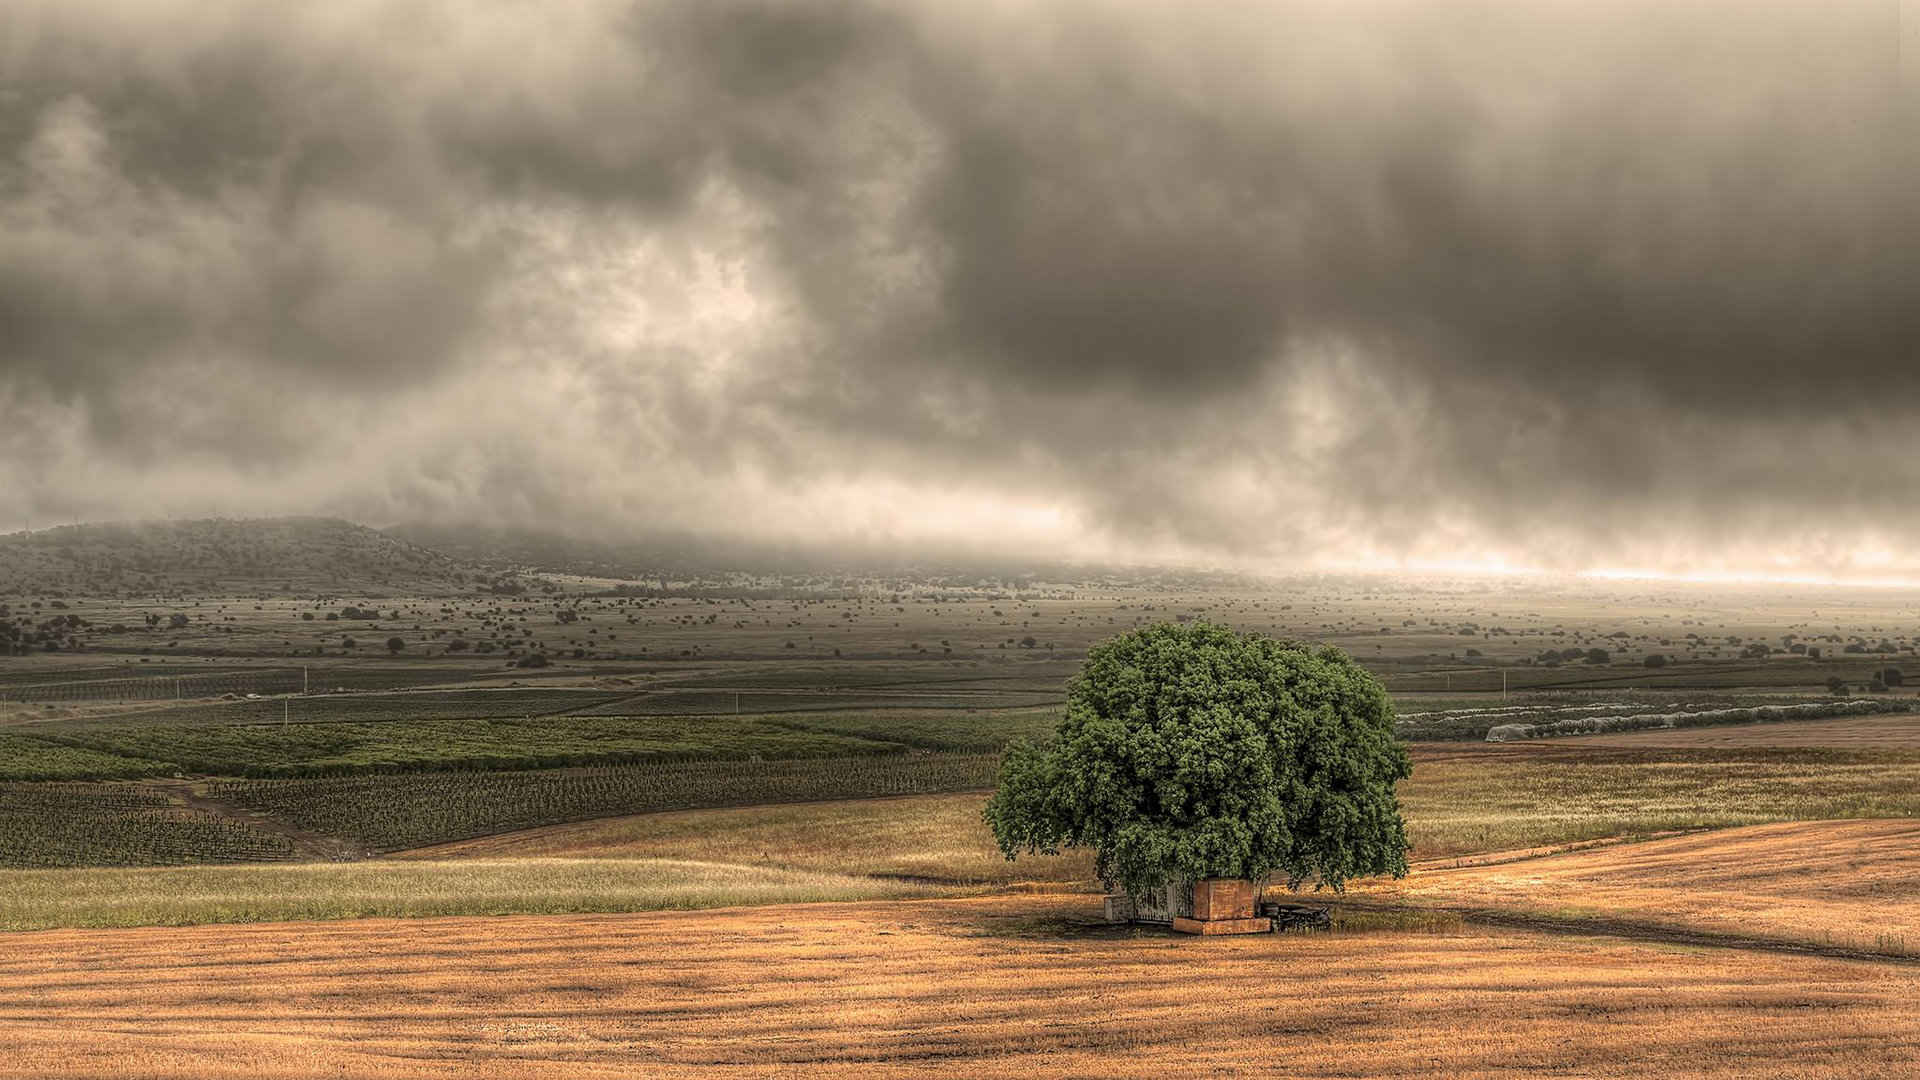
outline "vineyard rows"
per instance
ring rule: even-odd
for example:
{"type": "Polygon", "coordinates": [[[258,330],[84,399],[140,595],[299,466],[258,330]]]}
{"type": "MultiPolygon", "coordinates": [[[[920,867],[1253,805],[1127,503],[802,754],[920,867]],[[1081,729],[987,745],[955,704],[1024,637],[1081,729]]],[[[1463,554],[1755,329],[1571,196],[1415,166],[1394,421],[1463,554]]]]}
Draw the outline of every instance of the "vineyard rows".
{"type": "Polygon", "coordinates": [[[292,847],[284,837],[203,811],[173,805],[163,793],[124,784],[0,783],[0,865],[11,867],[42,867],[175,864],[201,862],[282,860],[293,857],[292,847]]]}
{"type": "Polygon", "coordinates": [[[559,770],[388,775],[312,779],[219,781],[208,786],[211,798],[271,814],[302,829],[349,838],[371,851],[387,851],[587,818],[657,811],[977,790],[992,786],[999,759],[994,755],[902,754],[889,756],[778,761],[720,761],[628,765],[559,770]]]}

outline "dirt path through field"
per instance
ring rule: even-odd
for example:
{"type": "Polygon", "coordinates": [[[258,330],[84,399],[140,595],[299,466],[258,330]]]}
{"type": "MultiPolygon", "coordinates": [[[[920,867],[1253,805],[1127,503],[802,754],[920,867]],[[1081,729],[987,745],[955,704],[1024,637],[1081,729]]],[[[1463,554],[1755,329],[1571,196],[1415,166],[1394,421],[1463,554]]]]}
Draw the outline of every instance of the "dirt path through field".
{"type": "Polygon", "coordinates": [[[287,839],[293,847],[295,860],[330,862],[355,860],[371,854],[343,838],[300,829],[267,813],[234,806],[208,797],[204,791],[204,782],[180,779],[149,779],[140,784],[160,791],[187,807],[230,819],[287,839]]]}

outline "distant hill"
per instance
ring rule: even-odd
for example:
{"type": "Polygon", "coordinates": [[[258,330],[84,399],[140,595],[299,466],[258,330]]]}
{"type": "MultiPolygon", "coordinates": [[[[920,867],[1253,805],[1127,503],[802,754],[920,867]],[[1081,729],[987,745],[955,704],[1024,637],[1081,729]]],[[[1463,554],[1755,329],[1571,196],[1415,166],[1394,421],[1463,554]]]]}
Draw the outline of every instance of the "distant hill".
{"type": "Polygon", "coordinates": [[[193,594],[271,592],[414,595],[467,592],[496,579],[486,568],[394,536],[339,519],[294,517],[267,519],[222,519],[114,524],[82,524],[0,536],[0,594],[193,594]]]}
{"type": "Polygon", "coordinates": [[[766,550],[759,546],[726,538],[652,532],[624,542],[607,542],[536,529],[415,522],[396,525],[385,530],[391,535],[491,569],[533,571],[632,580],[684,577],[726,573],[803,573],[816,569],[815,561],[792,552],[766,550]]]}
{"type": "Polygon", "coordinates": [[[834,542],[808,545],[666,530],[639,530],[624,539],[602,540],[531,528],[412,522],[388,527],[389,534],[495,571],[571,575],[643,582],[701,583],[738,589],[774,585],[789,586],[854,581],[961,585],[1118,582],[1194,587],[1230,587],[1254,583],[1257,579],[1238,573],[1145,566],[1096,566],[1041,556],[1025,558],[895,544],[834,542]]]}

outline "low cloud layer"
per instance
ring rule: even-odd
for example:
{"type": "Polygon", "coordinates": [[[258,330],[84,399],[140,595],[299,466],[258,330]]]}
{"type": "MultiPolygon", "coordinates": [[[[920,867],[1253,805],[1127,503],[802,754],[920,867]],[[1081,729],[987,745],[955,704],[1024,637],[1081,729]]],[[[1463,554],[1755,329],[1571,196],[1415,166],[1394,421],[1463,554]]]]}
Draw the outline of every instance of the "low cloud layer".
{"type": "Polygon", "coordinates": [[[1920,198],[1914,183],[1920,84],[1896,4],[880,4],[705,0],[631,4],[65,4],[24,0],[0,12],[0,515],[26,520],[286,512],[554,527],[603,537],[659,528],[758,539],[1285,567],[1382,563],[1872,572],[1920,568],[1920,198]]]}

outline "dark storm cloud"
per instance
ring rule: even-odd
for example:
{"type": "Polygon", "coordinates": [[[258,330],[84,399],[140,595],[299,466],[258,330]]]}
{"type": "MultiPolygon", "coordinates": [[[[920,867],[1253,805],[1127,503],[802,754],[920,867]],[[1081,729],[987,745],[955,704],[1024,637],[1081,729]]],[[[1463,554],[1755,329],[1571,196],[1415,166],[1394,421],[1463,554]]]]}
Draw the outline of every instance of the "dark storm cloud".
{"type": "Polygon", "coordinates": [[[1911,177],[1914,91],[1892,5],[1665,4],[897,5],[682,2],[562,6],[346,4],[297,13],[201,5],[16,6],[0,45],[0,422],[18,508],[92,513],[321,505],[374,517],[561,518],[600,529],[642,524],[794,536],[1070,542],[1098,551],[1254,559],[1499,557],[1526,563],[1854,562],[1920,555],[1920,463],[1911,463],[1920,225],[1911,177]]]}

